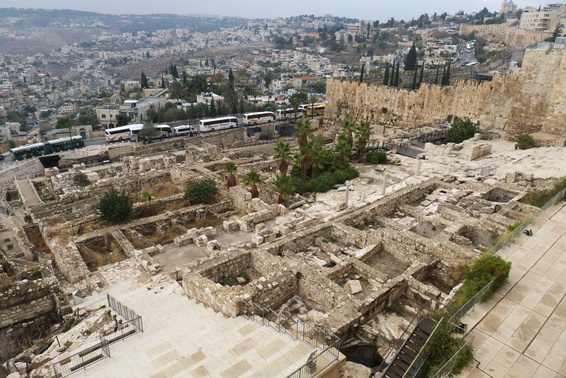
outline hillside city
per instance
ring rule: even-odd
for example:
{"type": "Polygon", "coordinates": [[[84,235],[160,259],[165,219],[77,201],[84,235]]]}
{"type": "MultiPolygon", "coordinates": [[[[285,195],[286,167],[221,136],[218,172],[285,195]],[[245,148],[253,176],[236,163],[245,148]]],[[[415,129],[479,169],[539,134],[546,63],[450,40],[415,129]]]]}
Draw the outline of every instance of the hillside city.
{"type": "Polygon", "coordinates": [[[566,166],[566,3],[519,7],[511,0],[503,0],[500,9],[425,14],[409,19],[301,15],[266,19],[176,14],[116,15],[70,10],[0,8],[0,359],[0,377],[201,377],[445,377],[566,377],[566,166]]]}

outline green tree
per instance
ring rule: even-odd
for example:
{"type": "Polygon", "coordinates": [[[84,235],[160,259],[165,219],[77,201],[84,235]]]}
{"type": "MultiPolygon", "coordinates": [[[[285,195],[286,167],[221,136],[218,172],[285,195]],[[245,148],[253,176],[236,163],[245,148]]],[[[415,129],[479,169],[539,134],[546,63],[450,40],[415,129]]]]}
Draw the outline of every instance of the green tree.
{"type": "Polygon", "coordinates": [[[320,135],[318,135],[311,141],[309,151],[311,168],[313,177],[317,176],[322,172],[325,167],[326,157],[326,151],[324,148],[325,142],[324,138],[320,135]]]}
{"type": "Polygon", "coordinates": [[[213,99],[212,98],[210,103],[209,110],[209,116],[213,117],[217,115],[216,105],[215,104],[215,100],[213,99]]]}
{"type": "Polygon", "coordinates": [[[408,53],[405,57],[404,62],[404,68],[406,71],[409,70],[416,70],[417,58],[416,46],[414,42],[413,43],[408,53]]]}
{"type": "Polygon", "coordinates": [[[276,180],[273,182],[278,191],[279,195],[278,199],[278,203],[281,204],[287,201],[289,195],[293,194],[295,190],[295,186],[291,177],[285,174],[276,175],[276,180]]]}
{"type": "Polygon", "coordinates": [[[291,96],[289,100],[290,103],[294,111],[295,119],[296,122],[298,110],[299,105],[301,105],[301,101],[299,98],[291,96]]]}
{"type": "Polygon", "coordinates": [[[336,143],[334,149],[337,155],[338,160],[341,164],[348,163],[351,155],[352,149],[351,141],[348,136],[346,132],[342,132],[342,133],[338,135],[336,143]]]}
{"type": "Polygon", "coordinates": [[[384,74],[383,85],[388,85],[389,81],[389,63],[386,63],[385,73],[384,74]]]}
{"type": "Polygon", "coordinates": [[[535,144],[534,138],[528,134],[523,134],[518,136],[515,140],[516,144],[515,143],[515,148],[518,148],[522,150],[528,149],[534,147],[534,142],[535,144]]]}
{"type": "Polygon", "coordinates": [[[153,216],[157,214],[157,208],[154,202],[155,198],[155,196],[147,192],[143,192],[142,195],[146,201],[146,203],[145,204],[141,206],[139,213],[141,217],[148,217],[153,216]]]}
{"type": "Polygon", "coordinates": [[[359,82],[362,83],[363,83],[364,71],[365,67],[365,63],[363,63],[361,69],[360,73],[360,77],[359,82]]]}
{"type": "Polygon", "coordinates": [[[394,87],[398,87],[399,85],[399,79],[400,63],[397,63],[397,66],[396,71],[394,76],[393,85],[394,87]]]}
{"type": "Polygon", "coordinates": [[[169,90],[170,96],[173,99],[184,99],[186,95],[186,91],[183,85],[180,81],[172,81],[169,86],[169,90]]]}
{"type": "Polygon", "coordinates": [[[227,181],[227,188],[229,188],[237,185],[237,182],[235,174],[237,170],[237,165],[233,162],[228,162],[223,168],[227,173],[228,174],[227,181]]]}
{"type": "Polygon", "coordinates": [[[354,132],[358,139],[358,161],[362,161],[364,151],[367,144],[372,134],[372,124],[368,121],[361,121],[357,126],[354,131],[354,132]]]}
{"type": "Polygon", "coordinates": [[[192,180],[188,182],[185,191],[185,198],[189,200],[193,204],[206,204],[214,202],[218,193],[217,183],[213,179],[207,178],[204,179],[196,180],[192,180]]]}
{"type": "Polygon", "coordinates": [[[304,148],[308,142],[308,139],[313,136],[313,132],[312,125],[311,121],[306,119],[301,119],[295,123],[295,130],[295,135],[294,135],[298,142],[300,149],[304,148]]]}
{"type": "Polygon", "coordinates": [[[355,121],[351,119],[347,119],[343,121],[341,126],[342,126],[343,133],[345,133],[347,138],[346,139],[351,151],[353,147],[353,133],[357,126],[355,121]]]}
{"type": "Polygon", "coordinates": [[[289,164],[292,158],[290,150],[290,144],[283,141],[278,141],[275,147],[275,153],[274,157],[278,160],[278,168],[281,174],[286,174],[288,169],[289,164]]]}
{"type": "Polygon", "coordinates": [[[314,85],[314,89],[316,93],[326,93],[326,82],[322,80],[318,80],[314,85]]]}
{"type": "Polygon", "coordinates": [[[141,88],[144,89],[149,88],[149,86],[148,79],[146,75],[142,70],[141,75],[141,88]]]}
{"type": "Polygon", "coordinates": [[[70,129],[72,125],[72,122],[70,118],[66,117],[59,117],[56,124],[56,128],[59,129],[70,129]]]}
{"type": "Polygon", "coordinates": [[[154,127],[152,123],[145,123],[143,127],[138,133],[137,135],[139,140],[141,140],[145,142],[151,142],[152,139],[156,137],[160,134],[160,131],[154,127]]]}
{"type": "Polygon", "coordinates": [[[257,171],[253,170],[252,170],[244,176],[244,180],[246,185],[251,187],[250,191],[252,195],[252,198],[256,198],[259,197],[259,191],[257,187],[258,184],[262,184],[263,182],[260,175],[257,171]]]}
{"type": "Polygon", "coordinates": [[[452,127],[447,131],[446,136],[447,142],[460,143],[474,136],[474,134],[480,131],[479,127],[480,123],[479,122],[475,123],[468,118],[463,119],[459,118],[453,122],[452,127]]]}
{"type": "Polygon", "coordinates": [[[116,126],[124,126],[130,123],[131,119],[127,116],[122,114],[120,114],[116,116],[116,126]]]}
{"type": "Polygon", "coordinates": [[[132,215],[133,203],[130,197],[123,191],[120,193],[112,186],[103,196],[100,201],[97,208],[102,218],[106,221],[115,224],[124,222],[132,215]]]}

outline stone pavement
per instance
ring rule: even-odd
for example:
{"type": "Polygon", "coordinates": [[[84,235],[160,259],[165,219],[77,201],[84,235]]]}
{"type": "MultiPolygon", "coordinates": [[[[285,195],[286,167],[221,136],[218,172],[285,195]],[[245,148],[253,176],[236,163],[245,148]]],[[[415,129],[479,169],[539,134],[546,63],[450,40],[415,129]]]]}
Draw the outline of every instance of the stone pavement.
{"type": "Polygon", "coordinates": [[[509,279],[489,300],[475,307],[462,321],[467,324],[474,338],[475,354],[476,365],[461,372],[460,377],[566,377],[566,206],[564,202],[560,202],[548,211],[532,225],[533,237],[522,235],[512,244],[500,251],[499,255],[512,263],[509,279]]]}
{"type": "MultiPolygon", "coordinates": [[[[144,331],[110,345],[111,358],[107,358],[73,374],[73,377],[189,377],[272,377],[287,376],[303,365],[314,348],[308,344],[294,339],[273,329],[242,317],[228,318],[186,297],[177,283],[166,284],[162,290],[151,290],[140,284],[127,282],[114,287],[106,292],[142,316],[144,331]]],[[[105,293],[91,298],[83,305],[87,307],[105,300],[105,293]]]]}

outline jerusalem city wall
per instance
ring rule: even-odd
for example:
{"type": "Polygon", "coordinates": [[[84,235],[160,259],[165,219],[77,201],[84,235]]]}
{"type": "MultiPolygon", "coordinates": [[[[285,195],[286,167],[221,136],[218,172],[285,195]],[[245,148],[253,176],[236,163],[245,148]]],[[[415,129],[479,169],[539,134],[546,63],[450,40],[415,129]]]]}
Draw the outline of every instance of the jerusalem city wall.
{"type": "Polygon", "coordinates": [[[508,46],[526,47],[543,40],[551,35],[550,33],[541,33],[517,29],[514,27],[510,27],[506,24],[492,25],[482,25],[460,24],[460,35],[467,35],[476,30],[476,36],[484,38],[488,40],[503,43],[508,46]]]}
{"type": "Polygon", "coordinates": [[[418,90],[401,89],[387,86],[329,80],[327,87],[327,103],[325,119],[326,125],[330,127],[339,125],[348,118],[356,120],[368,120],[372,123],[402,128],[414,127],[419,125],[443,123],[457,117],[468,117],[475,121],[480,121],[482,129],[497,133],[510,140],[523,133],[546,132],[564,138],[566,133],[566,50],[528,50],[525,54],[522,70],[519,75],[495,75],[492,81],[458,80],[452,86],[424,85],[418,90]]]}

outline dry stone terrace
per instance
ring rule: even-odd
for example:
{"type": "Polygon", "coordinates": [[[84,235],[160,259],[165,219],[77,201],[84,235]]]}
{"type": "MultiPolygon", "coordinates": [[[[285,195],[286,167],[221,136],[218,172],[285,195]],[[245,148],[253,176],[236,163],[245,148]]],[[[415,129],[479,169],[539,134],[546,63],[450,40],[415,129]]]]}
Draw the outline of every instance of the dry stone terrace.
{"type": "MultiPolygon", "coordinates": [[[[169,295],[183,295],[229,318],[257,314],[257,306],[272,309],[275,313],[316,324],[340,336],[344,346],[377,345],[381,356],[385,356],[419,308],[427,303],[436,309],[449,302],[451,289],[462,279],[458,265],[472,263],[485,249],[490,248],[509,226],[533,214],[537,209],[520,201],[529,187],[548,185],[533,174],[524,174],[533,164],[518,166],[510,173],[512,143],[486,140],[491,152],[485,157],[497,172],[498,165],[507,167],[493,176],[477,174],[478,161],[448,153],[431,156],[416,168],[416,160],[390,154],[392,163],[385,166],[358,165],[361,175],[349,183],[347,204],[345,187],[293,199],[285,206],[279,204],[273,185],[260,185],[260,198],[253,198],[243,184],[226,191],[222,168],[229,160],[238,164],[238,182],[247,171],[258,170],[266,183],[274,180],[277,163],[273,158],[273,142],[235,151],[218,148],[218,140],[234,142],[241,129],[209,137],[155,143],[147,146],[149,156],[133,156],[134,145],[111,146],[108,155],[116,157],[113,163],[91,167],[76,165],[67,171],[46,168],[44,176],[28,181],[40,202],[26,201],[30,191],[6,184],[2,188],[2,204],[11,216],[3,214],[1,271],[2,294],[18,297],[18,301],[3,301],[0,310],[9,314],[10,323],[0,325],[0,333],[23,328],[32,320],[52,324],[62,317],[68,319],[80,295],[103,293],[124,281],[136,280],[142,284],[165,282],[178,288],[169,295]],[[156,195],[157,214],[118,225],[105,224],[95,210],[99,198],[111,185],[132,195],[136,208],[143,205],[142,191],[156,195]],[[204,177],[213,178],[222,187],[217,203],[192,206],[182,198],[187,180],[204,177]],[[34,315],[25,310],[34,300],[41,304],[34,315]]],[[[552,160],[553,148],[542,148],[529,155],[534,163],[539,155],[552,160]]],[[[85,310],[83,317],[103,315],[85,310]]],[[[47,361],[39,354],[35,361],[47,361]]]]}

